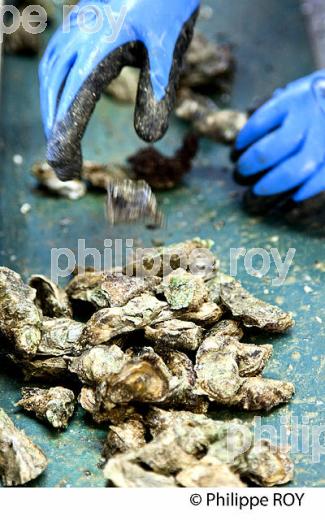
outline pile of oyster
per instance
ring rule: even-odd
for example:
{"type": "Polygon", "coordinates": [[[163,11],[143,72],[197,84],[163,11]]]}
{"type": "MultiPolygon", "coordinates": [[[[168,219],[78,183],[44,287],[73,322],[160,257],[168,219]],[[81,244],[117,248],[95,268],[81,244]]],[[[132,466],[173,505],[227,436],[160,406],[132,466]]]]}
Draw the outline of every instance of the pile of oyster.
{"type": "MultiPolygon", "coordinates": [[[[218,259],[211,253],[212,241],[197,238],[180,244],[148,250],[129,259],[126,267],[103,272],[89,271],[76,274],[64,290],[42,275],[33,275],[26,286],[19,275],[6,267],[0,268],[0,317],[1,349],[22,372],[29,385],[22,389],[22,399],[16,404],[57,430],[66,428],[77,403],[98,423],[107,423],[108,433],[103,452],[105,475],[111,485],[124,487],[213,486],[243,486],[250,483],[266,486],[284,484],[293,478],[293,465],[285,449],[273,446],[266,440],[255,440],[246,422],[213,420],[210,413],[224,407],[253,412],[268,411],[290,400],[295,392],[292,383],[263,377],[263,370],[272,353],[271,344],[258,345],[246,342],[251,330],[283,333],[294,324],[291,314],[256,298],[244,289],[240,282],[220,272],[218,259]]],[[[21,485],[37,477],[47,466],[46,457],[23,432],[19,431],[4,411],[0,411],[0,474],[5,485],[21,485]]]]}

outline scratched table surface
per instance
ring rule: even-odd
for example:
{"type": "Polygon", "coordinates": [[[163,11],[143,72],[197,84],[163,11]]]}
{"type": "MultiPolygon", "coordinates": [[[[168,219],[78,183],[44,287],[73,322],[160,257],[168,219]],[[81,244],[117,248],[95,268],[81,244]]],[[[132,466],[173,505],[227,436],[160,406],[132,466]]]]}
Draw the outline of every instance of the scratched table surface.
{"type": "MultiPolygon", "coordinates": [[[[104,195],[90,193],[83,199],[73,202],[44,195],[37,190],[29,169],[35,161],[44,159],[45,147],[39,111],[37,72],[37,59],[5,57],[1,109],[0,223],[1,229],[0,263],[20,272],[26,279],[32,272],[50,274],[50,248],[69,248],[76,253],[78,239],[86,239],[86,245],[103,251],[105,238],[133,238],[136,245],[151,246],[157,239],[169,243],[197,236],[213,238],[224,269],[229,270],[229,248],[266,248],[277,247],[283,256],[289,248],[297,249],[294,261],[284,285],[278,288],[271,284],[276,275],[273,263],[269,274],[262,279],[249,276],[239,261],[239,276],[248,288],[269,302],[277,302],[295,313],[296,327],[285,336],[261,338],[274,343],[274,355],[266,370],[267,377],[288,379],[296,384],[296,396],[290,404],[263,416],[262,425],[274,425],[285,444],[288,440],[284,434],[296,421],[300,441],[293,454],[296,470],[293,486],[325,486],[325,462],[316,444],[325,445],[319,427],[324,423],[325,397],[325,356],[324,241],[306,230],[293,229],[280,218],[270,220],[248,216],[240,206],[243,189],[233,183],[228,148],[203,139],[192,171],[178,188],[158,195],[159,202],[167,217],[167,226],[161,230],[151,230],[141,225],[134,226],[120,225],[111,230],[104,220],[104,195]],[[24,216],[19,211],[23,203],[31,204],[31,211],[24,216]],[[22,156],[23,163],[17,165],[12,159],[17,154],[22,156]]],[[[210,37],[232,42],[238,65],[233,92],[228,104],[243,110],[256,99],[265,98],[275,88],[312,71],[314,65],[298,0],[208,0],[214,16],[201,18],[199,26],[210,37]]],[[[105,481],[98,465],[102,443],[106,434],[106,427],[96,427],[79,409],[65,433],[56,433],[14,407],[22,383],[2,360],[0,367],[0,404],[21,428],[42,448],[49,458],[49,468],[32,486],[105,486],[105,481]]],[[[103,96],[90,125],[84,143],[84,157],[92,160],[122,162],[142,144],[135,134],[132,124],[132,107],[118,104],[103,96]]],[[[159,145],[160,150],[171,153],[186,131],[186,126],[173,119],[169,131],[159,145]]],[[[215,417],[234,417],[239,415],[220,410],[214,413],[215,417]]],[[[250,420],[248,413],[244,418],[250,420]]]]}

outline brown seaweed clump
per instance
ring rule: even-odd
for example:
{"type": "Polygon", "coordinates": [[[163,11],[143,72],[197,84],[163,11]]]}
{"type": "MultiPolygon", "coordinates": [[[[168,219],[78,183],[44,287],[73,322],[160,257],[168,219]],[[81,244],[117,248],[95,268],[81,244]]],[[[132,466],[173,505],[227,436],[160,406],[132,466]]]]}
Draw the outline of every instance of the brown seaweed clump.
{"type": "Polygon", "coordinates": [[[154,189],[161,190],[167,190],[177,186],[185,174],[189,172],[192,166],[192,162],[198,151],[198,139],[195,134],[190,134],[186,136],[182,145],[175,153],[173,157],[166,157],[155,148],[150,147],[139,150],[136,154],[128,158],[128,161],[136,178],[144,180],[154,189]]]}
{"type": "MultiPolygon", "coordinates": [[[[29,382],[22,390],[22,397],[17,404],[24,410],[59,431],[68,427],[77,401],[94,422],[107,427],[108,431],[102,455],[105,462],[104,473],[110,485],[125,487],[242,487],[246,485],[277,486],[289,482],[293,477],[293,464],[287,451],[262,439],[255,439],[247,424],[237,420],[219,421],[210,418],[210,413],[224,408],[252,413],[267,412],[288,402],[295,392],[291,382],[263,377],[263,372],[272,354],[272,344],[251,342],[250,331],[283,333],[294,324],[291,314],[252,295],[237,280],[220,272],[220,262],[211,251],[212,241],[195,238],[182,243],[148,250],[142,256],[128,259],[128,264],[118,271],[77,273],[65,288],[60,288],[44,276],[34,275],[27,286],[18,274],[6,268],[0,268],[0,332],[5,339],[3,351],[29,382]],[[90,317],[82,322],[77,320],[79,306],[89,304],[90,317]]],[[[37,477],[46,467],[46,458],[23,433],[16,429],[5,413],[0,411],[0,471],[5,485],[20,485],[37,477]]]]}

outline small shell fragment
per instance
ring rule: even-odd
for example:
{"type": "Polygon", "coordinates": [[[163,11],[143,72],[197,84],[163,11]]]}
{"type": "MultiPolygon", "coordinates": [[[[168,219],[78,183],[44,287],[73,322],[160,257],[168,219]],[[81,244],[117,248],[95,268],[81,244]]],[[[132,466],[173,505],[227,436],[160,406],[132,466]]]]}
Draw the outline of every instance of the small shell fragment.
{"type": "Polygon", "coordinates": [[[101,285],[108,273],[101,271],[85,271],[87,272],[78,273],[69,283],[66,288],[66,292],[71,300],[78,300],[90,303],[97,308],[108,307],[107,295],[102,293],[101,289],[101,285]]]}
{"type": "Polygon", "coordinates": [[[248,115],[245,113],[232,110],[218,110],[212,113],[208,113],[203,117],[194,122],[193,127],[199,134],[212,139],[218,142],[233,143],[236,139],[241,129],[244,127],[248,120],[248,115]]]}
{"type": "Polygon", "coordinates": [[[45,188],[49,191],[59,196],[72,200],[76,200],[82,198],[86,193],[86,186],[84,182],[77,179],[71,180],[64,182],[58,179],[53,169],[45,162],[39,162],[32,167],[32,171],[33,175],[37,180],[41,186],[45,188]]]}
{"type": "Polygon", "coordinates": [[[91,415],[94,422],[99,424],[108,422],[115,425],[119,425],[135,415],[136,411],[133,405],[116,405],[108,401],[106,402],[99,402],[97,393],[95,387],[88,387],[84,386],[81,390],[78,400],[83,409],[91,415]]]}
{"type": "Polygon", "coordinates": [[[206,281],[206,285],[209,293],[209,299],[215,303],[221,304],[221,290],[222,286],[228,283],[232,283],[235,279],[219,270],[217,274],[213,277],[206,281]]]}
{"type": "Polygon", "coordinates": [[[175,112],[177,116],[185,121],[190,122],[196,121],[207,115],[208,113],[217,111],[218,109],[217,105],[215,104],[213,100],[206,96],[195,94],[189,89],[182,89],[180,99],[178,100],[175,112]]]}
{"type": "Polygon", "coordinates": [[[237,361],[241,377],[248,377],[255,376],[261,374],[265,367],[267,362],[270,358],[272,354],[273,350],[272,345],[266,344],[262,345],[258,345],[239,343],[237,349],[237,361]]]}
{"type": "Polygon", "coordinates": [[[158,227],[162,226],[163,222],[163,214],[159,211],[156,198],[149,185],[144,180],[134,181],[130,179],[125,180],[109,182],[107,186],[107,216],[108,220],[111,225],[126,222],[126,223],[144,221],[149,222],[158,227]]]}
{"type": "Polygon", "coordinates": [[[37,418],[49,423],[53,428],[62,429],[67,427],[68,423],[74,412],[75,404],[75,397],[72,391],[63,387],[54,387],[47,389],[31,387],[25,387],[21,389],[22,395],[22,399],[16,403],[16,406],[20,406],[27,411],[35,414],[37,418]]]}

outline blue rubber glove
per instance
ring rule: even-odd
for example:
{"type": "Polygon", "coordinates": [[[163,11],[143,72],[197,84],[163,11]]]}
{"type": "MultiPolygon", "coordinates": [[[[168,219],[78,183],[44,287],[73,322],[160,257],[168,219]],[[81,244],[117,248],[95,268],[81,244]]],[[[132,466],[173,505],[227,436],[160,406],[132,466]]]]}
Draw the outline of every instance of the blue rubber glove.
{"type": "Polygon", "coordinates": [[[105,87],[117,76],[125,65],[137,66],[142,69],[139,85],[137,103],[135,113],[135,128],[140,137],[149,142],[156,141],[164,135],[168,126],[168,118],[174,104],[177,84],[182,64],[182,59],[192,37],[193,29],[201,0],[82,0],[69,14],[64,24],[52,38],[41,62],[39,72],[42,116],[48,143],[47,159],[62,180],[78,176],[82,167],[81,140],[96,103],[105,87]],[[113,15],[118,29],[113,39],[111,19],[108,19],[107,14],[113,15]],[[83,8],[84,19],[82,24],[77,16],[83,8]],[[103,23],[100,29],[92,32],[88,30],[100,25],[100,19],[103,23]],[[70,31],[66,31],[70,24],[70,31]]]}
{"type": "Polygon", "coordinates": [[[255,184],[252,190],[255,196],[273,196],[287,192],[291,192],[291,198],[297,203],[316,195],[325,190],[325,71],[319,71],[309,76],[291,83],[284,89],[276,91],[271,99],[254,113],[237,138],[235,150],[242,153],[237,164],[237,171],[242,179],[256,181],[256,175],[260,174],[259,180],[255,184]]]}

